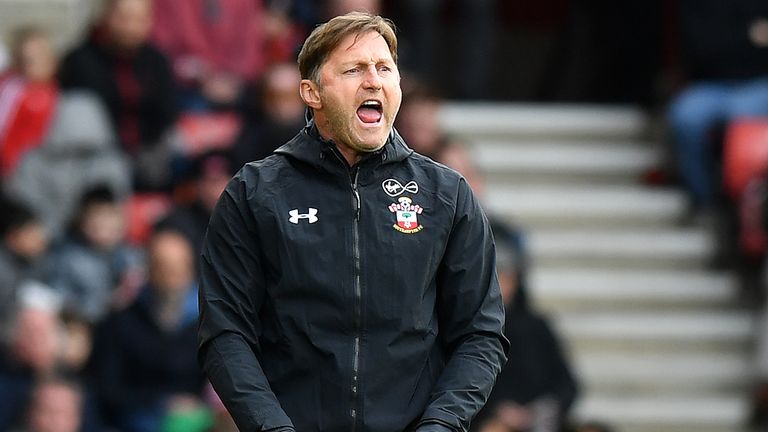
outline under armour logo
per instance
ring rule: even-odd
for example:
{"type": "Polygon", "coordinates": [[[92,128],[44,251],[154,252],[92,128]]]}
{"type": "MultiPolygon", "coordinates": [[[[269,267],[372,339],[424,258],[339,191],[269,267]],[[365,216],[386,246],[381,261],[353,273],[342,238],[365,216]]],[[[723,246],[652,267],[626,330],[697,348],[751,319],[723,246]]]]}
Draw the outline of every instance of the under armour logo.
{"type": "Polygon", "coordinates": [[[391,197],[396,197],[402,194],[407,191],[413,194],[418,193],[419,188],[417,183],[415,181],[411,181],[403,186],[400,182],[394,179],[386,179],[382,184],[383,190],[391,197]]]}
{"type": "Polygon", "coordinates": [[[300,214],[298,209],[294,209],[289,212],[290,217],[289,221],[294,224],[298,224],[300,219],[307,219],[310,224],[314,223],[318,221],[318,217],[317,216],[318,210],[314,208],[308,208],[308,213],[304,214],[300,214]]]}

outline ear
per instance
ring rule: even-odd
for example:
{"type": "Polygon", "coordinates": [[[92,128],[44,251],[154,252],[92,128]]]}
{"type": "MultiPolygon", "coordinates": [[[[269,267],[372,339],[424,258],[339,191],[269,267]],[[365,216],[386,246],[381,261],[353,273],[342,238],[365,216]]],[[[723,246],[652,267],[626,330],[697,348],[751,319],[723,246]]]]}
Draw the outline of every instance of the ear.
{"type": "Polygon", "coordinates": [[[307,79],[302,79],[300,85],[300,95],[305,104],[311,108],[315,110],[322,109],[322,105],[319,93],[319,89],[318,85],[314,82],[307,79]]]}

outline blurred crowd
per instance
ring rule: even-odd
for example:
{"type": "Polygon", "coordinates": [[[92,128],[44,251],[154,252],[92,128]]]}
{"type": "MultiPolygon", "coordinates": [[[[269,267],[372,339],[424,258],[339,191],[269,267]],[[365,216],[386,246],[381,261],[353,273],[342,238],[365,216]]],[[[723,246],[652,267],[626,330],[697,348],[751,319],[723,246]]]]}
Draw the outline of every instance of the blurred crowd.
{"type": "MultiPolygon", "coordinates": [[[[664,112],[670,155],[668,169],[648,176],[650,182],[676,181],[689,193],[690,223],[711,227],[720,238],[720,251],[712,265],[739,268],[751,299],[766,302],[764,259],[768,250],[768,153],[768,121],[759,117],[768,115],[768,6],[762,1],[631,1],[618,8],[613,2],[549,0],[526,7],[488,0],[325,0],[106,0],[80,43],[58,54],[44,28],[29,26],[13,29],[0,81],[0,431],[57,432],[116,430],[129,432],[237,430],[199,370],[195,356],[197,308],[196,261],[212,207],[232,174],[246,162],[264,158],[305,125],[305,108],[297,93],[300,77],[294,59],[306,34],[319,22],[354,9],[392,16],[400,28],[404,98],[396,126],[412,148],[461,172],[482,199],[484,185],[464,144],[442,133],[437,116],[444,97],[482,100],[506,85],[499,73],[525,80],[524,72],[543,76],[537,86],[511,88],[510,92],[540,100],[580,100],[640,103],[664,112]],[[567,22],[551,49],[560,53],[544,70],[532,67],[535,61],[501,64],[500,21],[511,14],[546,29],[567,22]],[[678,18],[673,32],[663,32],[668,16],[678,18]],[[435,46],[456,47],[448,61],[435,46]],[[665,57],[674,57],[676,68],[664,69],[665,57]],[[551,75],[552,68],[578,72],[551,75]]],[[[519,228],[491,215],[498,251],[498,275],[508,313],[506,333],[512,344],[509,360],[488,403],[474,423],[476,432],[549,431],[607,432],[610,428],[597,422],[571,426],[568,412],[580,393],[565,348],[545,317],[528,301],[526,238],[519,228]]],[[[755,422],[768,420],[768,388],[756,388],[755,422]]],[[[768,341],[764,341],[761,360],[768,383],[768,341]]]]}

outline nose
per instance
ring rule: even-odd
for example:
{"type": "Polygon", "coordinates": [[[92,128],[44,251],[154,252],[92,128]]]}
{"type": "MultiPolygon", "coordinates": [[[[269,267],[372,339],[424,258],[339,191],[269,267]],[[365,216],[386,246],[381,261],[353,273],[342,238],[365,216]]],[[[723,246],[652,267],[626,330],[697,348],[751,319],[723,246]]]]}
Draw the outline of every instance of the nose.
{"type": "Polygon", "coordinates": [[[363,85],[365,89],[373,90],[377,91],[382,89],[382,82],[377,69],[375,65],[370,65],[366,70],[363,85]]]}

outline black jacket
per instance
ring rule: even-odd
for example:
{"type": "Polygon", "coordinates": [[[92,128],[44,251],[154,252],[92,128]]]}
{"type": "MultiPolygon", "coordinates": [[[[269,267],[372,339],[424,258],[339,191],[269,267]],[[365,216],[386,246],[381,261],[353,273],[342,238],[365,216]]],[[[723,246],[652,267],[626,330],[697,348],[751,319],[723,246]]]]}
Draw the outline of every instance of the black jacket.
{"type": "MultiPolygon", "coordinates": [[[[136,91],[139,96],[137,111],[139,136],[142,145],[151,146],[157,143],[168,129],[173,126],[178,114],[176,88],[170,63],[164,54],[152,45],[144,44],[133,58],[124,61],[129,63],[135,79],[139,87],[136,91]]],[[[117,65],[122,61],[95,35],[64,57],[59,73],[59,81],[63,89],[83,89],[91,91],[99,97],[108,110],[114,129],[118,132],[121,120],[126,114],[127,104],[120,92],[117,73],[117,65]]]]}
{"type": "Polygon", "coordinates": [[[504,313],[495,273],[494,246],[488,222],[465,180],[459,174],[410,150],[395,131],[381,151],[370,154],[350,168],[333,144],[320,140],[313,128],[307,128],[265,160],[247,164],[230,182],[213,213],[202,251],[199,353],[201,364],[242,432],[268,430],[398,432],[429,424],[431,428],[464,431],[486,400],[504,361],[508,344],[503,335],[504,313]]]}

